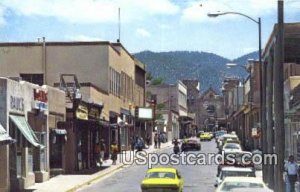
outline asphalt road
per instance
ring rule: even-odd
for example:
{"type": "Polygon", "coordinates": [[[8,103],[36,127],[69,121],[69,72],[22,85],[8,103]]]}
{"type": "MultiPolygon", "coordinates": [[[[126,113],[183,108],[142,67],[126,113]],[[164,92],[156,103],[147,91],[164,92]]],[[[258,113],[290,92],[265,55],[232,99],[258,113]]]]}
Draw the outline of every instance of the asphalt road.
{"type": "MultiPolygon", "coordinates": [[[[134,165],[124,167],[123,169],[113,174],[108,177],[95,182],[90,185],[83,188],[77,191],[86,192],[100,191],[103,192],[141,192],[140,184],[143,179],[148,168],[147,165],[138,165],[134,164],[134,165]]],[[[181,164],[179,165],[174,165],[172,166],[178,169],[184,179],[184,192],[210,192],[215,190],[213,185],[215,180],[217,171],[217,167],[215,164],[209,165],[185,165],[181,164]]],[[[214,140],[208,142],[201,142],[202,147],[201,151],[194,151],[188,152],[188,154],[193,153],[197,154],[200,153],[206,154],[211,153],[216,153],[217,151],[216,145],[214,140]]],[[[172,153],[172,148],[160,151],[160,153],[172,153]]],[[[169,166],[171,165],[162,165],[165,166],[169,166]]],[[[161,164],[156,166],[162,166],[161,164]]]]}

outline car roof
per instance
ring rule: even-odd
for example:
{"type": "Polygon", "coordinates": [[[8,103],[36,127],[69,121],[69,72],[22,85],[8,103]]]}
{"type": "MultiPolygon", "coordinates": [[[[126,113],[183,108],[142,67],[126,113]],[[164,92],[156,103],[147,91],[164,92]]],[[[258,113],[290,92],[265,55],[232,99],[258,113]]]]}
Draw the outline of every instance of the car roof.
{"type": "Polygon", "coordinates": [[[148,172],[169,172],[176,173],[177,169],[169,167],[155,167],[157,168],[152,168],[147,171],[148,172]]]}
{"type": "Polygon", "coordinates": [[[248,172],[252,172],[253,171],[252,168],[248,168],[244,167],[246,168],[242,167],[224,167],[220,170],[225,171],[238,171],[243,172],[241,171],[248,172]]]}
{"type": "Polygon", "coordinates": [[[226,177],[224,180],[224,182],[244,182],[259,183],[263,183],[262,178],[252,177],[226,177]]]}

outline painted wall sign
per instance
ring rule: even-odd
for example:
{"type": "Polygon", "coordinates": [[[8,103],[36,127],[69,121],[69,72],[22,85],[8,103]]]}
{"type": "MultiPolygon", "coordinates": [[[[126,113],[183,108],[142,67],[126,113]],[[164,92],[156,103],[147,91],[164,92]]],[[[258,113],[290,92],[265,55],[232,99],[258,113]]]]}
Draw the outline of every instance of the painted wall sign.
{"type": "Polygon", "coordinates": [[[12,96],[10,98],[10,108],[13,110],[19,111],[23,112],[24,110],[24,98],[12,96]]]}

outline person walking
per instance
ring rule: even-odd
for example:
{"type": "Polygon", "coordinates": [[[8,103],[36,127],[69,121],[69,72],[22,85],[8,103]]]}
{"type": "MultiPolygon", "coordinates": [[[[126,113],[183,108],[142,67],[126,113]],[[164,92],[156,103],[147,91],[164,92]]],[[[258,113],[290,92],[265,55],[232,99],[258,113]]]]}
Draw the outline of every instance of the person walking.
{"type": "Polygon", "coordinates": [[[106,149],[105,140],[103,139],[101,139],[100,142],[99,146],[100,144],[100,165],[102,165],[104,161],[104,158],[106,157],[104,157],[106,149]]]}
{"type": "Polygon", "coordinates": [[[158,134],[156,133],[154,137],[154,145],[155,143],[154,148],[157,148],[158,140],[158,134]]]}
{"type": "Polygon", "coordinates": [[[114,141],[111,146],[111,151],[112,155],[111,153],[111,158],[113,162],[112,161],[112,165],[116,165],[117,157],[118,153],[119,149],[118,151],[118,146],[116,142],[114,141]]]}
{"type": "Polygon", "coordinates": [[[287,163],[286,163],[284,167],[287,175],[286,176],[286,192],[295,192],[295,184],[298,179],[299,170],[299,166],[297,164],[294,160],[294,156],[292,155],[290,155],[287,163]]]}

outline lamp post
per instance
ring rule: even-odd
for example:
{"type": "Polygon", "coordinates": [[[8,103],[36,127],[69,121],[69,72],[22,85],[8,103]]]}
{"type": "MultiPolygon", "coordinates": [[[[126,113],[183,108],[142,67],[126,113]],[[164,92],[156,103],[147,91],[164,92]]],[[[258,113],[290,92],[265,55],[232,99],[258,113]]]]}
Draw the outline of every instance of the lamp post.
{"type": "MultiPolygon", "coordinates": [[[[259,56],[260,74],[259,72],[260,80],[260,106],[261,108],[260,119],[262,131],[262,147],[263,153],[266,153],[267,142],[266,137],[266,107],[265,109],[266,103],[266,95],[264,87],[265,87],[266,83],[265,79],[265,75],[263,75],[263,70],[262,59],[261,40],[261,20],[260,16],[257,20],[245,14],[237,12],[216,12],[214,13],[208,13],[209,18],[210,17],[216,17],[224,15],[231,15],[229,14],[239,15],[244,17],[252,21],[258,25],[258,30],[259,44],[258,42],[259,50],[259,56]]],[[[267,174],[263,174],[264,181],[266,181],[268,177],[268,176],[267,170],[265,166],[263,166],[263,172],[267,174]]]]}

